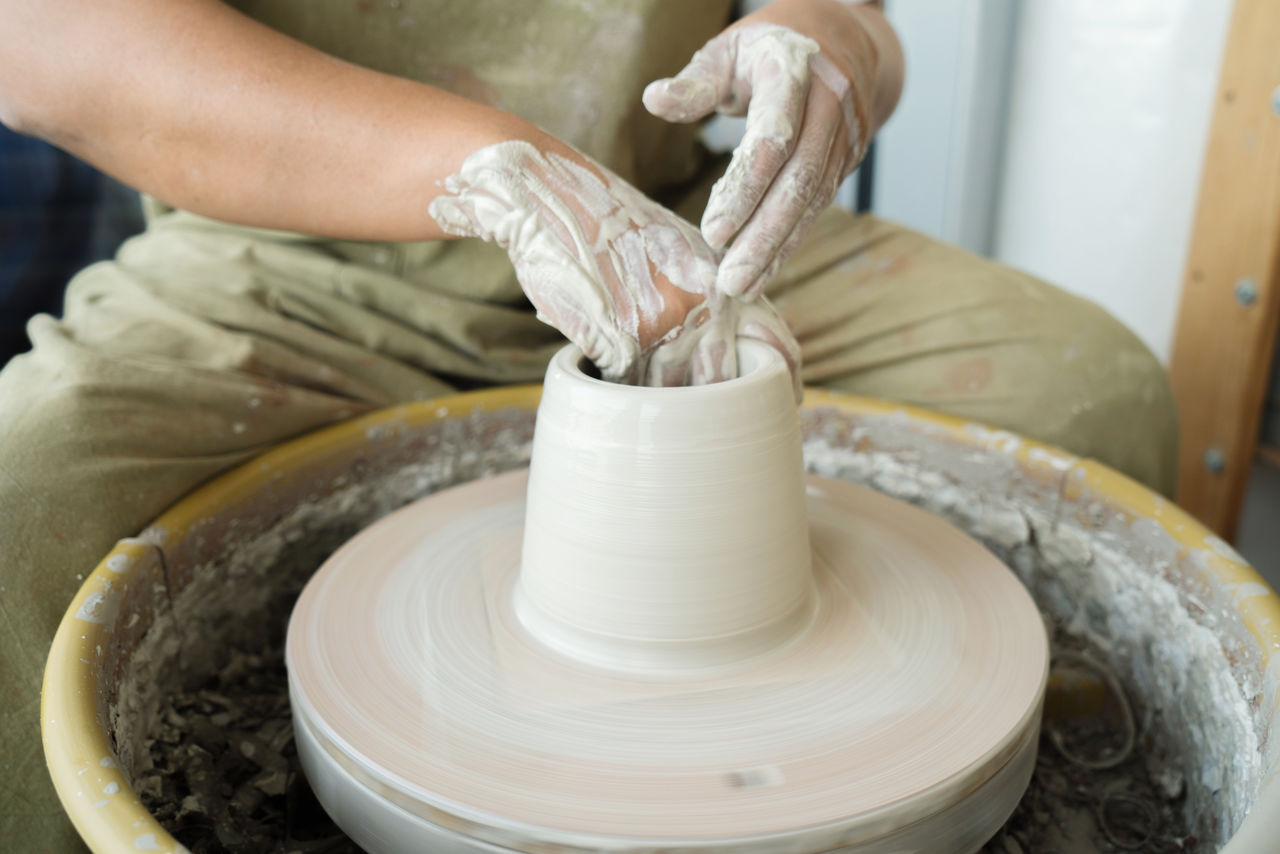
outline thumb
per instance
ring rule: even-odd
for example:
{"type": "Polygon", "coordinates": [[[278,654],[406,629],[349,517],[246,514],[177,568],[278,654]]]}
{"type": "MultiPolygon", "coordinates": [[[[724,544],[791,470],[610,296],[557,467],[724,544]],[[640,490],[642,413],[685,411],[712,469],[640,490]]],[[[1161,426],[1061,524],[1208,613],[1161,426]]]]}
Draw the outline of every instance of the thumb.
{"type": "Polygon", "coordinates": [[[731,94],[733,82],[733,52],[730,40],[723,34],[714,38],[693,55],[689,63],[676,76],[657,80],[647,85],[642,97],[643,104],[651,114],[671,122],[694,122],[710,114],[731,94]]]}

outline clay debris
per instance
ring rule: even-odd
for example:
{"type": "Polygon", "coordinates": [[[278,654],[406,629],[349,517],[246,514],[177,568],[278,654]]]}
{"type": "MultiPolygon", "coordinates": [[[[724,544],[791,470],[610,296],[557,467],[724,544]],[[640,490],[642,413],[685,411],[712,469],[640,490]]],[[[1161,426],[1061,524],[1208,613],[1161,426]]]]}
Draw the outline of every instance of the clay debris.
{"type": "Polygon", "coordinates": [[[202,689],[172,695],[161,712],[159,730],[146,742],[153,766],[134,782],[144,804],[170,833],[195,854],[226,852],[240,854],[357,854],[361,850],[332,823],[315,799],[301,771],[294,744],[282,647],[276,645],[260,653],[233,651],[227,664],[202,689]]]}
{"type": "MultiPolygon", "coordinates": [[[[199,690],[172,695],[161,712],[159,729],[147,740],[152,766],[134,783],[146,807],[192,854],[358,854],[361,850],[334,825],[316,801],[302,773],[294,745],[282,646],[274,645],[259,653],[233,651],[227,664],[199,690]]],[[[1035,769],[1029,788],[1005,826],[982,850],[991,854],[1086,854],[1139,851],[1161,854],[1198,849],[1198,840],[1186,834],[1182,816],[1183,780],[1162,770],[1134,726],[1139,717],[1129,693],[1105,664],[1102,652],[1061,634],[1052,640],[1053,678],[1066,702],[1055,702],[1052,684],[1035,769]],[[1094,708],[1073,698],[1072,687],[1095,699],[1094,708]]]]}
{"type": "Polygon", "coordinates": [[[1187,832],[1182,805],[1186,789],[1182,778],[1159,762],[1157,753],[1145,746],[1137,722],[1141,720],[1130,693],[1107,665],[1101,651],[1060,633],[1051,639],[1051,672],[1036,765],[1027,791],[1004,826],[982,850],[988,854],[1084,854],[1139,851],[1155,854],[1200,850],[1200,841],[1187,832]]]}

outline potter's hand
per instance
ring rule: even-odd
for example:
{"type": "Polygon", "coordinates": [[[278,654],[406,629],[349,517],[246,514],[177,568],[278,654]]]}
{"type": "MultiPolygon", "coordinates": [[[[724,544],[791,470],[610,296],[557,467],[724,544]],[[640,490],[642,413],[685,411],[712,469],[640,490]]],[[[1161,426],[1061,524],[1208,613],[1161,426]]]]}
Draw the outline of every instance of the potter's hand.
{"type": "Polygon", "coordinates": [[[500,244],[510,255],[519,281],[541,317],[577,344],[607,379],[651,386],[711,383],[737,374],[735,338],[740,334],[766,341],[785,354],[794,366],[798,362],[795,341],[770,306],[744,306],[715,292],[717,257],[694,227],[588,158],[563,144],[549,142],[542,148],[522,139],[486,146],[467,157],[459,172],[444,181],[444,192],[430,203],[429,211],[443,230],[453,235],[478,237],[500,244]]]}
{"type": "Polygon", "coordinates": [[[741,20],[706,44],[676,77],[655,81],[645,90],[643,102],[651,113],[673,122],[697,121],[715,111],[729,115],[746,114],[746,130],[724,177],[714,187],[702,221],[702,231],[711,248],[722,249],[736,236],[720,267],[716,286],[725,294],[753,299],[768,283],[863,156],[870,137],[892,111],[901,87],[901,54],[895,37],[876,8],[847,6],[835,0],[780,0],[741,20]]]}
{"type": "Polygon", "coordinates": [[[765,298],[747,302],[713,292],[691,316],[681,333],[661,343],[647,359],[647,372],[656,385],[694,385],[737,376],[736,340],[744,338],[757,340],[782,353],[790,371],[797,403],[801,399],[800,362],[801,355],[798,343],[781,317],[765,298]]]}

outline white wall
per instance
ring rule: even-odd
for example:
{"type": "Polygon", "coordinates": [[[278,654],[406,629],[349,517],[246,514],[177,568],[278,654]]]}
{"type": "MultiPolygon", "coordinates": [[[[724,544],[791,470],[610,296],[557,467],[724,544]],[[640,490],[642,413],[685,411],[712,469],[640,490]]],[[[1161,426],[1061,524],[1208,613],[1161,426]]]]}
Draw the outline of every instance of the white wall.
{"type": "Polygon", "coordinates": [[[1033,0],[1023,3],[1018,24],[1004,163],[995,230],[995,256],[1102,304],[1134,330],[1167,363],[1231,0],[1033,0]]]}
{"type": "Polygon", "coordinates": [[[986,255],[992,250],[995,207],[1000,180],[1017,4],[1014,0],[889,0],[885,10],[902,43],[906,62],[905,90],[896,111],[877,138],[873,208],[879,215],[986,255]]]}

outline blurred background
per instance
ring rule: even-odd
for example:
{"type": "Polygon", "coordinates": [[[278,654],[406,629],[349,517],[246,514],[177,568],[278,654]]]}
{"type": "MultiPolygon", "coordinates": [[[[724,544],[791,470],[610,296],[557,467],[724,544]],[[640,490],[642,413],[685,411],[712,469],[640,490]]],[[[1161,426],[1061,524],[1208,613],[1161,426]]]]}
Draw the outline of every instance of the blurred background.
{"type": "Polygon", "coordinates": [[[69,278],[89,263],[111,257],[122,240],[142,229],[142,216],[137,194],[60,150],[34,138],[21,136],[0,125],[0,367],[15,354],[31,349],[24,327],[28,318],[37,313],[61,313],[63,292],[69,278]]]}
{"type": "Polygon", "coordinates": [[[880,137],[874,169],[873,210],[883,216],[1021,268],[1101,304],[1133,329],[1167,365],[1169,359],[1180,291],[1231,6],[1230,0],[950,0],[936,4],[890,0],[887,11],[904,43],[909,77],[902,104],[880,137]]]}
{"type": "MultiPolygon", "coordinates": [[[[1101,304],[1134,330],[1169,365],[1232,0],[888,0],[885,7],[905,47],[908,79],[901,105],[876,142],[873,158],[843,189],[840,203],[864,209],[1020,268],[1101,304]]],[[[62,289],[74,271],[112,254],[118,243],[143,225],[135,194],[47,144],[0,129],[0,363],[29,347],[23,327],[31,313],[60,311],[62,289]]],[[[1269,393],[1263,407],[1258,462],[1253,463],[1237,541],[1240,550],[1278,586],[1280,575],[1280,474],[1280,452],[1280,386],[1273,366],[1269,393]]],[[[707,135],[724,148],[732,145],[738,131],[734,121],[721,121],[707,135]]]]}

